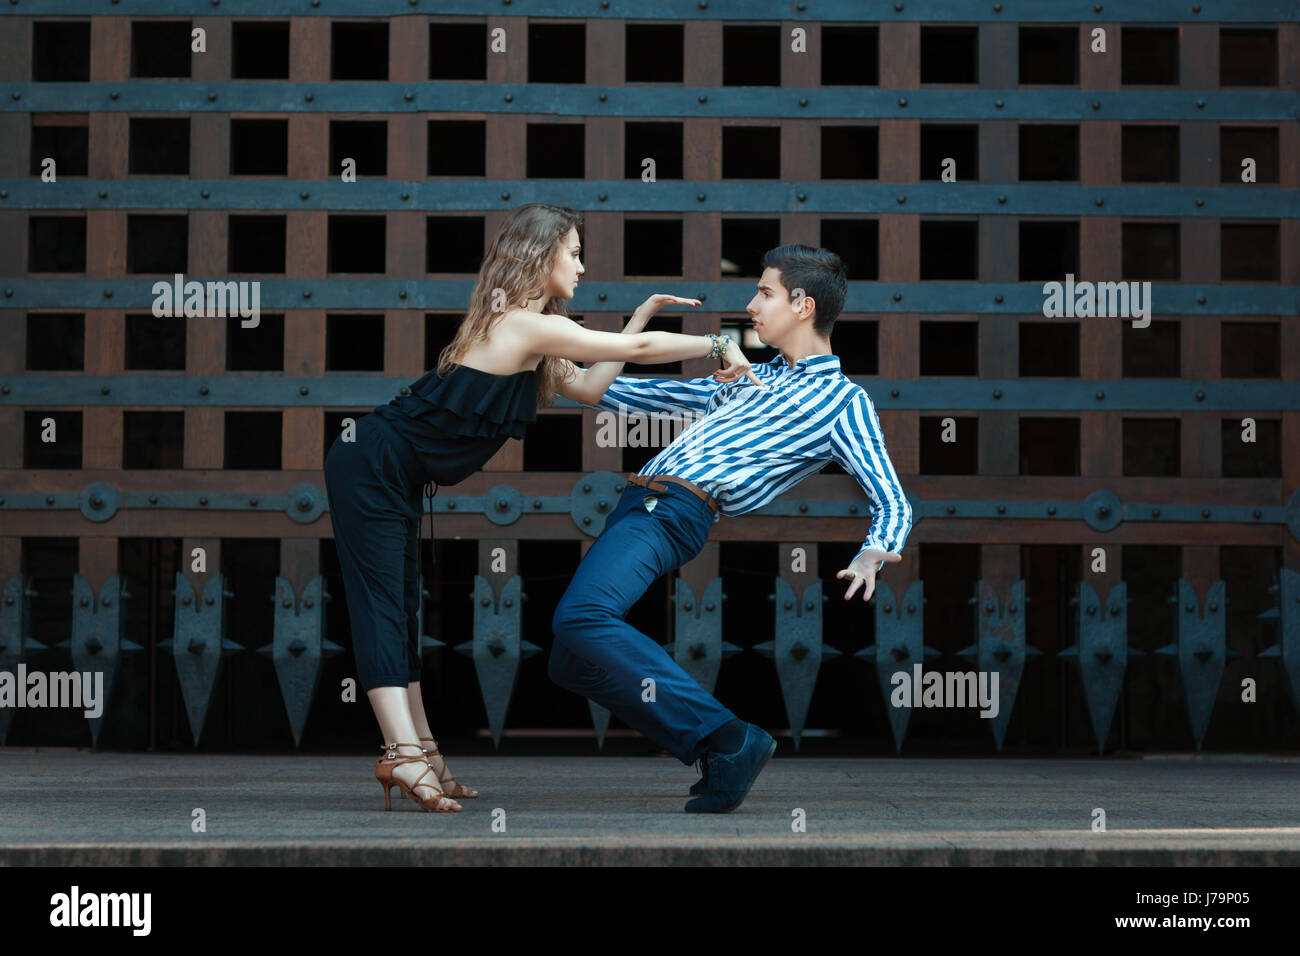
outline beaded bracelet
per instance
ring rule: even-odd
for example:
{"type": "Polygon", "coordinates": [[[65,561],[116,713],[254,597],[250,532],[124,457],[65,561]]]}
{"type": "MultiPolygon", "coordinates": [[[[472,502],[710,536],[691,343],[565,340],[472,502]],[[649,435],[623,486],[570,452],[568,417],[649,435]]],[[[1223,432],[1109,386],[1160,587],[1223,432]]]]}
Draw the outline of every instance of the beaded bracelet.
{"type": "Polygon", "coordinates": [[[710,357],[721,360],[724,356],[731,342],[730,337],[725,334],[720,336],[711,333],[707,335],[712,341],[713,345],[710,357]]]}

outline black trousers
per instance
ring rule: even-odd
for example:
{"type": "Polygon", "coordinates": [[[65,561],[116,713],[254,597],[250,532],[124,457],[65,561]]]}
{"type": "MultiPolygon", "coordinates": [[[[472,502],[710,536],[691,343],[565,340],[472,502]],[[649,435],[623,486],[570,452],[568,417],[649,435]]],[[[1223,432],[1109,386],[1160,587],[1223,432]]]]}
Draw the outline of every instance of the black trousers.
{"type": "Polygon", "coordinates": [[[354,442],[336,438],[327,455],[324,470],[332,526],[345,587],[358,680],[364,691],[384,686],[403,686],[419,680],[421,666],[418,619],[420,597],[419,548],[422,485],[416,473],[411,447],[382,419],[371,413],[356,422],[354,442]]]}

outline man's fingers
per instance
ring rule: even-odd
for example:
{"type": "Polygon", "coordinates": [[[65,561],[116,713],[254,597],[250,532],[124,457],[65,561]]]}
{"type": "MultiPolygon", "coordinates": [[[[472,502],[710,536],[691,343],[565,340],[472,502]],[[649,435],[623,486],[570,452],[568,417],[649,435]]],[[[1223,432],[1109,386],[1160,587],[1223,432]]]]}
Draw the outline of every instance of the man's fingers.
{"type": "Polygon", "coordinates": [[[851,585],[845,595],[845,600],[851,599],[853,595],[863,583],[864,579],[855,574],[854,579],[851,585]]]}
{"type": "Polygon", "coordinates": [[[746,372],[746,377],[748,378],[760,387],[765,387],[763,383],[756,377],[752,371],[746,372]]]}
{"type": "Polygon", "coordinates": [[[897,563],[902,561],[902,558],[900,554],[892,553],[885,553],[880,560],[882,560],[888,563],[897,563]]]}

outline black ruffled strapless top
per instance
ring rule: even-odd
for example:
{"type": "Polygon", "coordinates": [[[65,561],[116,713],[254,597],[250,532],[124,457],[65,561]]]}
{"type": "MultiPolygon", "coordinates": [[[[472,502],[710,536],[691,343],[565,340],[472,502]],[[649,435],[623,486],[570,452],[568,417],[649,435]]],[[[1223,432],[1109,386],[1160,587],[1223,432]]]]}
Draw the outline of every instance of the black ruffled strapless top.
{"type": "Polygon", "coordinates": [[[409,393],[374,409],[373,413],[388,422],[411,447],[419,463],[423,480],[452,486],[479,470],[509,438],[523,438],[528,424],[537,421],[537,381],[534,369],[507,375],[496,375],[466,366],[458,366],[444,379],[432,370],[409,386],[409,393]]]}

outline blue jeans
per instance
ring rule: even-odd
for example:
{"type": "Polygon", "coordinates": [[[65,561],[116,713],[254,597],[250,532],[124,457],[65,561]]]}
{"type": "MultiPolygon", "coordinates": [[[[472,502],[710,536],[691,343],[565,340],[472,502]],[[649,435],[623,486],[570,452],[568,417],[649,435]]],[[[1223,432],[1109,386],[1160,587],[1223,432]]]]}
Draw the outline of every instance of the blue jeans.
{"type": "Polygon", "coordinates": [[[552,626],[555,637],[547,673],[557,684],[597,702],[687,765],[704,754],[703,739],[736,717],[706,691],[659,644],[623,620],[653,581],[699,555],[708,537],[715,517],[708,507],[684,487],[669,484],[665,493],[629,485],[606,521],[605,528],[582,561],[554,613],[552,626]],[[643,700],[646,678],[654,680],[654,701],[643,700]],[[645,506],[653,498],[653,510],[645,506]]]}

